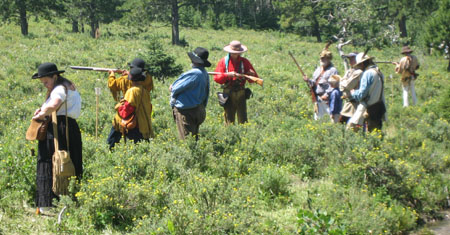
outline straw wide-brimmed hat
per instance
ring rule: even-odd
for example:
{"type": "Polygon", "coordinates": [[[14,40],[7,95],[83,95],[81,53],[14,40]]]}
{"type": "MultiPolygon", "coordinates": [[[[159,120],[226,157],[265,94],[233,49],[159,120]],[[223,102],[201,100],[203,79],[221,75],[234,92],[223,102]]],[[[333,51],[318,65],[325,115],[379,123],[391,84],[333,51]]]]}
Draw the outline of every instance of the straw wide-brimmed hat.
{"type": "Polygon", "coordinates": [[[204,65],[204,67],[210,67],[211,65],[211,64],[208,60],[209,55],[209,51],[206,49],[201,47],[197,47],[193,52],[188,52],[188,55],[193,63],[204,65]]]}
{"type": "Polygon", "coordinates": [[[364,54],[366,53],[360,52],[362,53],[358,53],[356,57],[356,62],[354,66],[352,67],[356,67],[358,66],[364,62],[369,60],[373,60],[374,58],[375,57],[370,57],[366,55],[364,54]]]}
{"type": "Polygon", "coordinates": [[[235,40],[231,42],[230,43],[230,44],[224,47],[223,50],[230,53],[243,53],[247,51],[247,47],[240,42],[240,41],[235,40]]]}
{"type": "Polygon", "coordinates": [[[409,46],[406,46],[402,47],[402,49],[401,54],[410,53],[414,52],[413,51],[409,46]]]}
{"type": "Polygon", "coordinates": [[[32,78],[32,79],[43,78],[41,77],[51,76],[55,74],[60,74],[66,72],[63,70],[59,71],[54,63],[46,62],[47,63],[42,63],[38,68],[38,72],[33,75],[32,78]]]}
{"type": "Polygon", "coordinates": [[[332,57],[332,52],[327,49],[323,50],[320,54],[320,58],[329,58],[331,61],[332,57]]]}

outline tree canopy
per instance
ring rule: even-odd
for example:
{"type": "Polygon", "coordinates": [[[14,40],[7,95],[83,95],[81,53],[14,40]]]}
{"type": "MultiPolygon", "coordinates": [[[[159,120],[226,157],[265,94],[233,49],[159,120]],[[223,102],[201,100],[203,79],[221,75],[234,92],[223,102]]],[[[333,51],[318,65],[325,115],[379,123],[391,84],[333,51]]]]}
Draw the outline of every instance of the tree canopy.
{"type": "Polygon", "coordinates": [[[180,40],[180,27],[207,27],[219,30],[228,27],[245,28],[259,30],[277,30],[296,33],[301,36],[312,37],[319,42],[339,39],[352,39],[354,44],[362,46],[369,45],[379,47],[392,44],[404,44],[429,45],[431,38],[439,38],[440,41],[448,39],[448,22],[448,0],[401,0],[397,1],[383,0],[363,0],[359,1],[345,0],[170,0],[61,0],[54,1],[44,0],[18,0],[12,1],[0,0],[0,15],[4,21],[13,21],[20,24],[24,35],[28,33],[27,21],[31,15],[38,17],[58,16],[65,19],[72,24],[72,32],[78,32],[79,22],[83,26],[88,23],[91,28],[90,34],[94,37],[100,23],[107,23],[120,19],[124,24],[141,28],[148,27],[154,21],[166,23],[172,25],[172,44],[179,45],[184,44],[180,40]],[[427,27],[424,31],[422,22],[427,22],[427,27]],[[433,17],[428,20],[429,15],[433,17]]]}

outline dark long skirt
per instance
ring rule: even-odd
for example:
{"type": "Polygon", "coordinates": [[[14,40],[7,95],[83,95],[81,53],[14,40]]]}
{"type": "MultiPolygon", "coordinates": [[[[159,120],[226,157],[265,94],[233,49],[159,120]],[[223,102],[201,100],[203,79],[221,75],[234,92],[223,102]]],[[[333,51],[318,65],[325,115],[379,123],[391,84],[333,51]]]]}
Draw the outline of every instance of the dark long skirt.
{"type": "MultiPolygon", "coordinates": [[[[37,187],[35,202],[37,207],[48,207],[52,206],[52,200],[57,197],[52,190],[52,156],[54,152],[54,147],[53,126],[50,122],[47,133],[47,139],[43,141],[39,141],[38,148],[36,183],[37,187]]],[[[83,171],[82,162],[82,146],[81,133],[78,125],[75,119],[68,118],[69,144],[70,149],[69,150],[71,159],[74,164],[77,178],[80,179],[83,171]]],[[[67,150],[66,137],[66,123],[65,116],[58,116],[58,140],[60,150],[67,150]]]]}

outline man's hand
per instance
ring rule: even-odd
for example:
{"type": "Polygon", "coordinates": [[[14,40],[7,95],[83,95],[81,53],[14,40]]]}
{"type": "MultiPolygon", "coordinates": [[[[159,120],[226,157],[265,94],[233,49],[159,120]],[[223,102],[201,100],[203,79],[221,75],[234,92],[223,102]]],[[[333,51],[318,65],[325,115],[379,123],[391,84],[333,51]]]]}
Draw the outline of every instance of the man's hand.
{"type": "Polygon", "coordinates": [[[327,101],[328,99],[328,95],[325,94],[321,96],[321,98],[323,101],[327,101]]]}
{"type": "Polygon", "coordinates": [[[234,71],[230,72],[228,72],[226,73],[227,77],[231,78],[239,76],[237,75],[239,74],[234,71]]]}
{"type": "Polygon", "coordinates": [[[254,70],[250,69],[246,74],[246,75],[255,76],[256,76],[256,72],[254,70]]]}
{"type": "Polygon", "coordinates": [[[173,91],[172,90],[172,83],[169,87],[169,92],[173,91]]]}
{"type": "Polygon", "coordinates": [[[109,76],[115,76],[115,74],[113,70],[109,70],[109,72],[108,70],[109,76]]]}
{"type": "Polygon", "coordinates": [[[128,75],[129,75],[129,71],[127,70],[123,70],[122,73],[123,76],[128,75]]]}
{"type": "Polygon", "coordinates": [[[306,74],[305,76],[304,74],[303,79],[304,81],[308,81],[309,80],[306,74]]]}

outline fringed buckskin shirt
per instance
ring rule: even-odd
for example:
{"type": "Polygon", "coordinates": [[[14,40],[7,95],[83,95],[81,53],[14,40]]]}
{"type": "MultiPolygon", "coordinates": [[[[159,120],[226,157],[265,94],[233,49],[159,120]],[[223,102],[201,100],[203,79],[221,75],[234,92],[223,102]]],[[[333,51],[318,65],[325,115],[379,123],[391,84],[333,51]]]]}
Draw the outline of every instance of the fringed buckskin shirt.
{"type": "MultiPolygon", "coordinates": [[[[142,85],[129,88],[125,94],[123,101],[116,106],[117,111],[121,105],[128,105],[133,106],[125,109],[128,110],[133,110],[136,114],[139,131],[142,135],[144,139],[147,139],[154,136],[151,123],[152,106],[149,93],[147,89],[142,85]]],[[[113,123],[113,127],[119,127],[122,119],[118,113],[116,113],[113,123]]],[[[124,114],[127,116],[128,114],[124,114]]]]}
{"type": "MultiPolygon", "coordinates": [[[[108,81],[108,86],[111,92],[114,99],[117,103],[120,99],[119,94],[120,90],[124,96],[126,92],[126,91],[132,87],[132,84],[130,80],[128,80],[128,75],[124,75],[118,78],[115,78],[115,74],[112,72],[109,76],[108,81]]],[[[146,76],[146,77],[143,83],[143,87],[149,92],[153,90],[153,80],[150,74],[147,71],[146,76]]]]}

